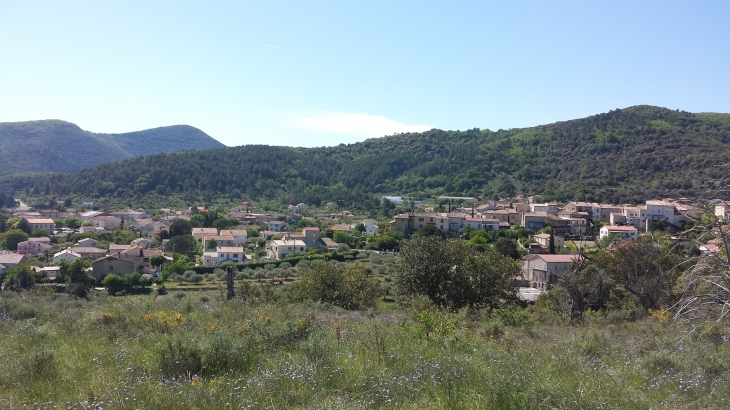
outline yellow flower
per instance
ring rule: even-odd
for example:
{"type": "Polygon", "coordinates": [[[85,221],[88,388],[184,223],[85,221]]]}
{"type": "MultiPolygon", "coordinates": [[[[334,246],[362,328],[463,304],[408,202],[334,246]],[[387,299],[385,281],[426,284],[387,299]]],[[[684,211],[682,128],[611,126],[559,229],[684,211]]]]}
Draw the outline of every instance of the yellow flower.
{"type": "Polygon", "coordinates": [[[151,316],[149,314],[145,314],[143,317],[144,322],[146,323],[150,323],[151,320],[151,316]]]}

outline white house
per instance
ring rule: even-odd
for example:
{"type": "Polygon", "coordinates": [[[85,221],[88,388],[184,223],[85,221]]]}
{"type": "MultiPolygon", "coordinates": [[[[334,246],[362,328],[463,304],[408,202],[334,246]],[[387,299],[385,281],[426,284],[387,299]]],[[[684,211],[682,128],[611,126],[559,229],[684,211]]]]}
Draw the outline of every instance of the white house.
{"type": "Polygon", "coordinates": [[[243,229],[238,230],[221,230],[219,235],[230,236],[233,238],[232,243],[237,246],[244,245],[247,241],[247,231],[243,229]]]}
{"type": "Polygon", "coordinates": [[[368,225],[365,227],[365,231],[364,234],[368,236],[373,236],[376,234],[378,227],[377,225],[368,225]]]}
{"type": "Polygon", "coordinates": [[[215,228],[192,228],[192,234],[195,239],[201,240],[206,236],[214,236],[218,234],[218,230],[215,228]]]}
{"type": "Polygon", "coordinates": [[[266,222],[267,228],[267,230],[275,232],[286,232],[290,229],[288,229],[288,225],[286,222],[282,221],[268,221],[270,222],[266,222]]]}
{"type": "Polygon", "coordinates": [[[83,247],[91,247],[96,245],[100,242],[99,241],[92,238],[81,238],[77,243],[78,246],[83,247]]]}
{"type": "Polygon", "coordinates": [[[611,225],[607,226],[604,226],[600,229],[599,234],[599,240],[609,235],[617,236],[623,239],[636,239],[638,234],[638,230],[636,227],[628,225],[629,226],[616,226],[611,225]]]}
{"type": "Polygon", "coordinates": [[[75,260],[81,257],[81,255],[73,251],[69,248],[68,248],[54,254],[53,261],[54,265],[60,263],[62,260],[71,263],[75,260]]]}
{"type": "Polygon", "coordinates": [[[681,214],[676,208],[674,204],[661,200],[647,200],[645,206],[639,206],[640,216],[640,229],[648,229],[648,225],[650,221],[666,221],[664,222],[680,227],[687,219],[686,215],[681,214]]]}
{"type": "Polygon", "coordinates": [[[465,216],[463,225],[465,229],[468,226],[475,230],[498,231],[499,227],[499,221],[494,219],[482,219],[484,218],[465,216]]]}
{"type": "Polygon", "coordinates": [[[91,201],[85,201],[83,202],[82,203],[82,207],[85,208],[89,209],[93,209],[94,205],[95,204],[91,201]]]}
{"type": "Polygon", "coordinates": [[[204,266],[217,266],[223,263],[227,262],[244,263],[247,259],[244,253],[244,247],[229,246],[231,247],[217,247],[216,252],[204,252],[203,259],[204,266]]]}
{"type": "Polygon", "coordinates": [[[94,218],[94,222],[95,226],[105,228],[119,228],[121,224],[122,220],[121,218],[113,216],[99,216],[94,218]]]}
{"type": "Polygon", "coordinates": [[[282,259],[286,257],[289,253],[296,252],[306,252],[306,245],[304,241],[296,239],[290,239],[284,238],[284,239],[272,241],[269,248],[267,257],[277,259],[282,259]]]}

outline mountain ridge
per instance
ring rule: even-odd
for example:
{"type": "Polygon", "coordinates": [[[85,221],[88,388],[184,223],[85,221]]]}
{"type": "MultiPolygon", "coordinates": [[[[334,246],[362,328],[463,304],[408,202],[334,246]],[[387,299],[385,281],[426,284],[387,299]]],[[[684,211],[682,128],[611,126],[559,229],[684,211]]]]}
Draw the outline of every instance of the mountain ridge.
{"type": "Polygon", "coordinates": [[[125,133],[97,133],[84,130],[77,125],[63,120],[35,120],[29,121],[0,123],[0,171],[1,175],[44,172],[58,172],[71,173],[106,162],[117,161],[130,158],[180,150],[198,150],[225,146],[195,127],[187,125],[175,125],[125,133]]]}
{"type": "Polygon", "coordinates": [[[477,129],[462,131],[431,130],[420,133],[406,133],[371,139],[358,143],[316,148],[303,148],[251,145],[195,152],[177,152],[104,164],[72,175],[55,175],[34,179],[29,177],[22,185],[30,188],[30,194],[63,196],[80,195],[87,197],[128,199],[149,194],[168,195],[176,194],[191,202],[227,194],[230,198],[277,199],[283,202],[319,204],[333,200],[377,206],[377,195],[394,194],[424,196],[444,194],[495,197],[523,194],[541,194],[545,200],[584,200],[620,203],[637,203],[651,197],[690,196],[705,192],[718,166],[730,159],[730,114],[706,113],[698,114],[644,105],[615,110],[583,118],[533,127],[494,131],[477,129]]]}

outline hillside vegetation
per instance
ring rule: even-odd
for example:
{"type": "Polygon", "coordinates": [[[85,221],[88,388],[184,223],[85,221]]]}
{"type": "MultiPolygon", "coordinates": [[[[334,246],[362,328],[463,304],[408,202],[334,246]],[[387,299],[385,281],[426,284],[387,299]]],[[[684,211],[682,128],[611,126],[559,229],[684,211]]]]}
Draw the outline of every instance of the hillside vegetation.
{"type": "Polygon", "coordinates": [[[58,120],[0,123],[0,175],[36,172],[58,172],[71,173],[105,162],[119,161],[124,159],[180,150],[198,150],[223,147],[223,145],[198,129],[187,125],[178,125],[120,134],[102,134],[85,131],[74,124],[58,120]]]}
{"type": "Polygon", "coordinates": [[[190,201],[218,196],[280,199],[284,202],[322,203],[331,200],[367,202],[377,200],[373,194],[447,194],[501,196],[519,193],[543,195],[546,200],[584,200],[614,202],[636,202],[655,197],[697,195],[711,179],[716,165],[725,163],[730,153],[730,114],[696,114],[648,106],[637,106],[580,119],[529,128],[493,131],[488,130],[446,131],[438,130],[389,136],[354,144],[317,148],[296,148],[255,145],[204,151],[170,153],[101,165],[75,174],[38,178],[30,193],[42,195],[131,198],[153,193],[164,195],[179,194],[190,201]]]}

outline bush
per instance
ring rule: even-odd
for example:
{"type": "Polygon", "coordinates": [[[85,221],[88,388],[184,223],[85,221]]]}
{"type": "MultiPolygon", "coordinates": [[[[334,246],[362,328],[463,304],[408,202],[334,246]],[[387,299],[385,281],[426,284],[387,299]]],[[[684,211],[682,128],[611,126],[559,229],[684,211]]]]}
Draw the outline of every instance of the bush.
{"type": "Polygon", "coordinates": [[[186,295],[187,294],[183,291],[177,291],[174,295],[175,298],[179,299],[183,299],[186,295]]]}
{"type": "Polygon", "coordinates": [[[167,293],[166,287],[163,285],[159,285],[157,288],[157,294],[160,295],[166,295],[167,293]]]}
{"type": "Polygon", "coordinates": [[[203,367],[203,363],[202,359],[203,353],[194,340],[179,338],[175,340],[169,340],[163,344],[158,353],[158,367],[164,376],[171,377],[181,377],[191,379],[196,375],[200,373],[203,367]]]}

